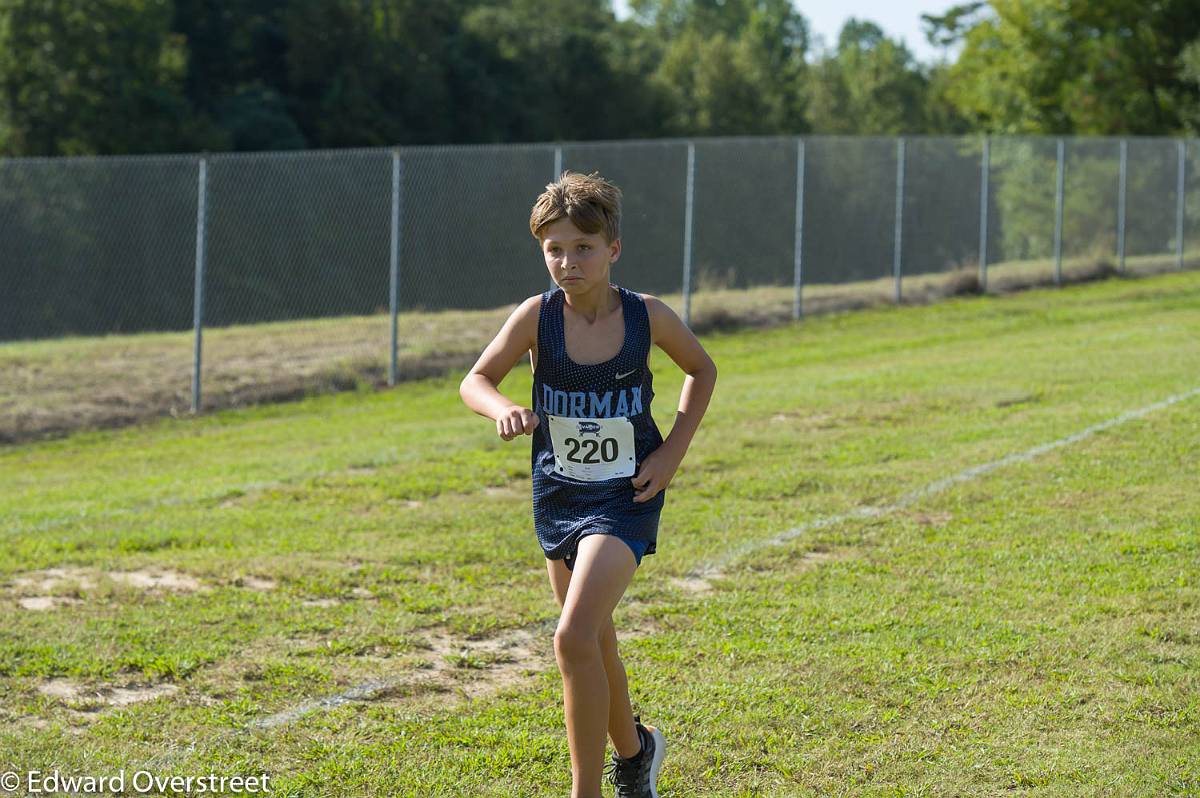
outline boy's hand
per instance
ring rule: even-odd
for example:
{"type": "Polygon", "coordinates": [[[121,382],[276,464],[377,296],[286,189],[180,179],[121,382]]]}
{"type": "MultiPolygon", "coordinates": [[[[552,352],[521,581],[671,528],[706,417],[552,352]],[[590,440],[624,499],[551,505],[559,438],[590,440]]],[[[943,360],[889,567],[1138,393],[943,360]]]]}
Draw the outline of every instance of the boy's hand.
{"type": "Polygon", "coordinates": [[[496,419],[496,425],[499,436],[505,441],[509,441],[521,434],[531,434],[540,423],[537,415],[532,410],[514,405],[496,419]]]}
{"type": "Polygon", "coordinates": [[[661,446],[643,460],[637,473],[631,480],[635,489],[634,502],[639,503],[648,501],[669,485],[682,459],[671,449],[665,446],[661,446]]]}

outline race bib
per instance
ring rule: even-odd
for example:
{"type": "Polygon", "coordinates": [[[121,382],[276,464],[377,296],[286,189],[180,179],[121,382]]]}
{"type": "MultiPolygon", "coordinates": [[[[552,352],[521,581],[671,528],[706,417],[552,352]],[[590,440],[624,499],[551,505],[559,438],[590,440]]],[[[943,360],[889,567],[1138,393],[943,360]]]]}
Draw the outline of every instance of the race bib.
{"type": "Polygon", "coordinates": [[[587,419],[548,415],[549,429],[555,460],[555,471],[568,477],[583,481],[598,481],[621,477],[633,476],[636,468],[633,424],[626,417],[587,419]]]}

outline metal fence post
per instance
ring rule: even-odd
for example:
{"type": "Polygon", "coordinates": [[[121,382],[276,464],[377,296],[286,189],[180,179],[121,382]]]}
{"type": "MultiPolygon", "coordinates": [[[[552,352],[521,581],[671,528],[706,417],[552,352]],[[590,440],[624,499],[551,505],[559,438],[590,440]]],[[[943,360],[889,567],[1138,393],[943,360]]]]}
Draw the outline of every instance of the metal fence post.
{"type": "Polygon", "coordinates": [[[1121,139],[1119,150],[1119,178],[1118,211],[1118,234],[1117,238],[1119,271],[1125,273],[1126,237],[1126,204],[1127,182],[1127,139],[1121,139]]]}
{"type": "Polygon", "coordinates": [[[207,158],[201,156],[198,167],[198,194],[195,255],[194,284],[194,346],[191,409],[192,414],[199,413],[201,405],[202,363],[202,328],[204,308],[204,298],[207,222],[207,158]]]}
{"type": "Polygon", "coordinates": [[[905,139],[902,137],[897,140],[897,164],[894,245],[894,277],[895,283],[894,300],[897,304],[901,302],[902,234],[905,167],[905,139]]]}
{"type": "Polygon", "coordinates": [[[990,194],[990,137],[984,135],[981,162],[981,187],[980,220],[979,269],[979,280],[981,293],[986,293],[987,288],[988,228],[988,217],[990,194]]]}
{"type": "Polygon", "coordinates": [[[1055,261],[1055,284],[1060,286],[1061,282],[1063,215],[1064,191],[1064,176],[1065,166],[1064,151],[1065,147],[1063,138],[1058,138],[1057,145],[1056,190],[1054,255],[1055,261]]]}
{"type": "Polygon", "coordinates": [[[794,244],[794,288],[793,319],[799,320],[802,315],[802,266],[804,191],[805,183],[805,144],[803,139],[797,139],[797,173],[796,182],[794,244]]]}
{"type": "Polygon", "coordinates": [[[401,188],[403,165],[398,148],[392,150],[391,220],[390,241],[390,285],[389,289],[390,327],[390,350],[388,380],[389,387],[396,385],[398,377],[398,326],[400,241],[401,231],[400,226],[402,197],[401,188]]]}
{"type": "Polygon", "coordinates": [[[687,168],[685,214],[684,247],[683,280],[683,322],[690,327],[691,315],[691,281],[692,259],[692,238],[694,203],[694,143],[689,141],[687,151],[687,168]]]}
{"type": "MultiPolygon", "coordinates": [[[[561,146],[556,146],[554,150],[554,162],[553,173],[551,182],[557,182],[562,172],[563,155],[561,146]]],[[[553,291],[557,288],[557,284],[554,279],[553,275],[549,276],[549,290],[553,291]]]]}
{"type": "Polygon", "coordinates": [[[1177,144],[1177,196],[1176,219],[1176,255],[1177,269],[1183,270],[1184,246],[1185,200],[1186,154],[1186,139],[1180,139],[1177,144]]]}

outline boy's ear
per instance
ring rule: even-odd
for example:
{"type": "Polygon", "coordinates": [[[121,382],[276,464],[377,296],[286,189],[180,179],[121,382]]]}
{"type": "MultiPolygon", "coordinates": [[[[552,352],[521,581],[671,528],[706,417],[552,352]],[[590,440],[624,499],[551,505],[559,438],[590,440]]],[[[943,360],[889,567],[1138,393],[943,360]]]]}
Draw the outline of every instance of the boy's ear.
{"type": "Polygon", "coordinates": [[[619,259],[621,252],[621,242],[620,237],[612,241],[608,246],[610,254],[610,262],[614,262],[619,259]]]}

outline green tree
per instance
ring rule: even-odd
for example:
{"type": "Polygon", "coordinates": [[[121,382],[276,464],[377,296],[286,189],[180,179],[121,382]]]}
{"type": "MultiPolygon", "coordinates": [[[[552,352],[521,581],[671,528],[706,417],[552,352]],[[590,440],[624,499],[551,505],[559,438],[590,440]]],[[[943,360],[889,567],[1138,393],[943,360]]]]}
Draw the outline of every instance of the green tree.
{"type": "Polygon", "coordinates": [[[924,122],[924,132],[941,135],[965,135],[975,131],[970,121],[959,109],[951,96],[954,85],[953,65],[949,63],[939,63],[924,68],[925,81],[923,110],[924,122]]]}
{"type": "Polygon", "coordinates": [[[1180,116],[1185,131],[1192,136],[1200,135],[1200,37],[1187,45],[1180,53],[1180,75],[1187,88],[1187,92],[1183,100],[1180,104],[1180,116]]]}
{"type": "Polygon", "coordinates": [[[843,25],[835,50],[822,56],[813,67],[808,83],[808,114],[814,130],[821,133],[844,134],[890,134],[927,132],[927,79],[906,46],[885,36],[882,30],[873,23],[852,18],[843,25]]]}
{"type": "Polygon", "coordinates": [[[1184,71],[1185,48],[1200,35],[1200,19],[1194,0],[992,0],[988,8],[977,2],[955,7],[947,15],[925,17],[930,37],[942,42],[961,40],[964,48],[953,68],[952,101],[979,129],[1006,133],[1109,134],[1160,134],[1181,130],[1189,108],[1194,107],[1200,88],[1184,71]]]}
{"type": "Polygon", "coordinates": [[[485,112],[494,124],[484,137],[493,140],[550,140],[614,138],[628,136],[631,128],[653,134],[661,131],[653,116],[653,94],[635,68],[646,68],[645,51],[619,45],[621,35],[637,34],[629,26],[619,27],[607,0],[516,0],[478,5],[463,20],[464,32],[486,46],[486,81],[481,81],[470,105],[461,109],[463,115],[485,112]],[[622,57],[635,57],[632,63],[622,57]]]}
{"type": "Polygon", "coordinates": [[[634,0],[636,19],[668,43],[662,58],[650,79],[668,102],[669,131],[678,134],[758,134],[803,132],[807,129],[802,88],[806,67],[804,58],[809,42],[807,23],[787,0],[634,0]]]}
{"type": "Polygon", "coordinates": [[[183,89],[188,50],[184,38],[171,30],[172,4],[167,0],[99,0],[86,4],[54,0],[10,0],[0,6],[0,123],[8,153],[24,155],[119,153],[171,151],[194,143],[196,130],[183,89]]]}
{"type": "Polygon", "coordinates": [[[185,35],[193,54],[187,80],[187,94],[194,107],[225,134],[228,148],[254,150],[494,140],[495,109],[487,100],[494,83],[488,68],[493,61],[490,44],[465,31],[461,20],[480,3],[475,0],[301,0],[177,0],[176,27],[185,35]]]}
{"type": "Polygon", "coordinates": [[[210,149],[227,150],[296,149],[312,143],[293,114],[293,101],[287,57],[291,47],[286,24],[290,0],[230,0],[216,4],[207,0],[175,0],[174,28],[187,43],[191,54],[185,81],[187,97],[194,110],[215,132],[208,142],[210,149]]]}

